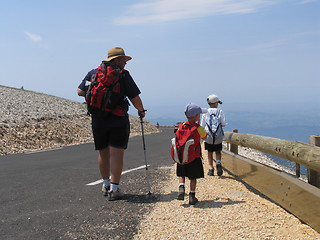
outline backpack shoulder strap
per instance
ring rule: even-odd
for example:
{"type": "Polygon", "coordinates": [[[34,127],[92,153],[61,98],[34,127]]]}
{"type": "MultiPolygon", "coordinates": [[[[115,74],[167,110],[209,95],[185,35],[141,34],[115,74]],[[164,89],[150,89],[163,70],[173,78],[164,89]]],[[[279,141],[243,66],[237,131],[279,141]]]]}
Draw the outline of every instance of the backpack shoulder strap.
{"type": "Polygon", "coordinates": [[[178,130],[181,129],[182,130],[184,126],[190,126],[187,122],[183,122],[179,124],[178,130]]]}
{"type": "Polygon", "coordinates": [[[220,109],[217,109],[217,110],[216,114],[212,113],[213,114],[206,113],[209,115],[210,120],[209,124],[207,120],[206,123],[206,124],[208,128],[212,135],[213,136],[214,136],[218,129],[221,124],[219,123],[221,122],[219,122],[215,132],[213,132],[210,126],[210,124],[212,116],[214,116],[218,118],[220,114],[220,109]]]}
{"type": "Polygon", "coordinates": [[[219,119],[221,113],[221,109],[217,108],[216,117],[219,119]]]}
{"type": "Polygon", "coordinates": [[[206,123],[207,126],[212,135],[214,136],[214,133],[208,123],[206,123]]]}

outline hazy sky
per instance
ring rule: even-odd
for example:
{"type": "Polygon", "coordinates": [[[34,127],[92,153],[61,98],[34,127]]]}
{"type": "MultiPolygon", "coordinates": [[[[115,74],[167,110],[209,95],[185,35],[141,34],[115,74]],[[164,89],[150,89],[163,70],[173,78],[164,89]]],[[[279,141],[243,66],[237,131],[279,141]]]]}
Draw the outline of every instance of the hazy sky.
{"type": "Polygon", "coordinates": [[[76,93],[76,88],[88,71],[98,66],[106,57],[108,49],[115,46],[123,47],[127,55],[133,58],[126,66],[142,91],[141,96],[150,116],[154,117],[162,115],[181,113],[188,102],[194,102],[206,108],[205,98],[213,92],[220,97],[226,110],[252,110],[269,111],[273,109],[302,112],[305,106],[312,112],[320,112],[319,88],[320,90],[320,0],[141,0],[101,1],[76,0],[1,1],[0,14],[0,85],[15,87],[49,94],[77,101],[83,101],[76,93]]]}

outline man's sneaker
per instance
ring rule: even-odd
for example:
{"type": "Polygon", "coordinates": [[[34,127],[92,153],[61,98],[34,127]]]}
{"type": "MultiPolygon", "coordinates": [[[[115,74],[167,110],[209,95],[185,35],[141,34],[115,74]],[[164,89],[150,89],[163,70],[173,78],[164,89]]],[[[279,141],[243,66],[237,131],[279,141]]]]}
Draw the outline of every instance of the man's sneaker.
{"type": "Polygon", "coordinates": [[[108,199],[109,201],[113,201],[121,199],[124,195],[119,189],[118,187],[118,190],[114,192],[115,191],[109,191],[108,194],[108,199]]]}
{"type": "Polygon", "coordinates": [[[110,185],[106,187],[106,185],[105,187],[103,183],[102,186],[102,191],[104,196],[108,196],[108,192],[110,189],[110,185]]]}
{"type": "Polygon", "coordinates": [[[208,174],[210,176],[214,176],[214,169],[209,169],[208,174]]]}
{"type": "Polygon", "coordinates": [[[195,205],[198,201],[199,200],[195,197],[195,193],[189,193],[189,204],[191,205],[195,205]]]}
{"type": "Polygon", "coordinates": [[[185,188],[182,184],[180,187],[179,185],[179,189],[178,198],[176,199],[180,200],[184,200],[185,190],[185,188]]]}
{"type": "Polygon", "coordinates": [[[216,165],[217,171],[217,175],[220,176],[223,174],[222,166],[221,163],[217,163],[216,165]]]}

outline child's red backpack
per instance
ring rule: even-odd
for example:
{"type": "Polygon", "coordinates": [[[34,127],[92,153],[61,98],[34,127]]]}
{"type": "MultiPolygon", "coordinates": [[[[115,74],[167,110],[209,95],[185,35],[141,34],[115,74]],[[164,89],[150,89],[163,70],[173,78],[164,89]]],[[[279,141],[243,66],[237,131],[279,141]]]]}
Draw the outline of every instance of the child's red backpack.
{"type": "Polygon", "coordinates": [[[88,90],[86,94],[86,99],[88,112],[94,116],[99,117],[107,117],[111,113],[118,116],[124,116],[125,114],[124,110],[120,107],[119,103],[125,99],[125,97],[121,90],[121,84],[123,77],[124,79],[125,70],[121,70],[117,68],[113,68],[109,63],[103,62],[98,68],[96,74],[92,76],[91,83],[88,90]]]}
{"type": "Polygon", "coordinates": [[[192,127],[189,123],[185,122],[180,124],[175,134],[175,138],[172,138],[172,142],[171,153],[172,159],[179,164],[187,164],[193,161],[197,156],[196,154],[198,146],[200,149],[200,137],[196,135],[198,126],[194,125],[192,127]]]}

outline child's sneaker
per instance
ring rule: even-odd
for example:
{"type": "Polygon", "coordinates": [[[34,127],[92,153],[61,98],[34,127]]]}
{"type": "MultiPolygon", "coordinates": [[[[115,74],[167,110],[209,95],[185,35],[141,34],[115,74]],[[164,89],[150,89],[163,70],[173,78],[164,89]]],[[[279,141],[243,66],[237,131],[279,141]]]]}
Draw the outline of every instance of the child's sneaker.
{"type": "Polygon", "coordinates": [[[217,171],[217,175],[220,176],[223,174],[222,166],[221,163],[217,163],[216,165],[217,171]]]}
{"type": "Polygon", "coordinates": [[[214,169],[209,169],[208,174],[210,176],[214,176],[214,169]]]}
{"type": "Polygon", "coordinates": [[[108,187],[104,186],[104,184],[102,184],[102,191],[104,196],[108,196],[108,191],[110,190],[110,186],[106,186],[108,187]]]}
{"type": "Polygon", "coordinates": [[[180,200],[184,200],[185,190],[185,188],[182,184],[180,187],[179,185],[179,189],[178,198],[176,199],[180,200]]]}
{"type": "Polygon", "coordinates": [[[199,200],[195,197],[195,193],[189,193],[189,204],[191,205],[195,205],[198,201],[199,200]]]}
{"type": "Polygon", "coordinates": [[[114,192],[115,191],[109,191],[108,194],[108,198],[109,196],[108,200],[111,201],[117,200],[121,199],[124,195],[121,191],[120,193],[119,187],[118,190],[114,192]]]}

